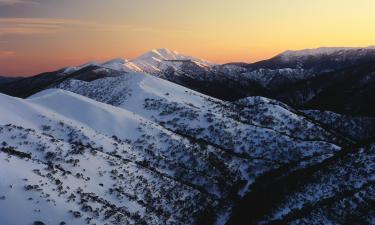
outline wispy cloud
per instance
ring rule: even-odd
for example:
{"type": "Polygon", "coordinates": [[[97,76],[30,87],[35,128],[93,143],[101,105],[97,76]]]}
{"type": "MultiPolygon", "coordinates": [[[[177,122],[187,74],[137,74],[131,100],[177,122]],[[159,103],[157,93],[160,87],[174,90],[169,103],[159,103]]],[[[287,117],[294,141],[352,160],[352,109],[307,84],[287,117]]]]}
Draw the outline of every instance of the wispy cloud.
{"type": "Polygon", "coordinates": [[[0,49],[0,59],[1,59],[12,58],[10,57],[16,56],[16,52],[10,51],[1,51],[0,49]]]}
{"type": "Polygon", "coordinates": [[[34,34],[42,34],[55,33],[64,31],[69,28],[80,27],[85,27],[96,26],[90,23],[84,22],[77,20],[61,19],[39,18],[0,18],[0,36],[2,35],[19,34],[17,35],[34,34]]]}
{"type": "MultiPolygon", "coordinates": [[[[71,31],[75,29],[77,31],[81,31],[83,30],[97,32],[114,32],[124,30],[135,32],[145,33],[149,33],[162,32],[166,30],[160,29],[156,29],[149,27],[140,26],[128,24],[116,24],[98,23],[78,20],[64,19],[38,18],[0,18],[0,36],[16,34],[17,35],[43,34],[47,34],[71,31]]],[[[173,30],[180,32],[187,32],[184,30],[173,30]]]]}
{"type": "Polygon", "coordinates": [[[35,5],[40,3],[33,0],[0,0],[0,6],[10,5],[25,4],[30,4],[35,5]]]}

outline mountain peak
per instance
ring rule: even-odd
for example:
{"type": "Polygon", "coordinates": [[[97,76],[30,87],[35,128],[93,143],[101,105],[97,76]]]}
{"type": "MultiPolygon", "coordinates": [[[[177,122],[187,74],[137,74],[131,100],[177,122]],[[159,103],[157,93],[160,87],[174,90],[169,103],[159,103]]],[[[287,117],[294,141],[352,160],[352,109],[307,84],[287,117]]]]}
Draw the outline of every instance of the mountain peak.
{"type": "Polygon", "coordinates": [[[158,49],[152,49],[152,50],[141,55],[141,56],[134,60],[134,61],[139,60],[148,60],[152,59],[165,60],[175,60],[185,58],[189,58],[191,57],[180,55],[177,51],[173,51],[166,48],[160,48],[158,49]]]}
{"type": "Polygon", "coordinates": [[[173,61],[190,61],[195,62],[198,66],[203,67],[209,67],[213,65],[213,64],[204,60],[189,56],[181,54],[179,52],[165,48],[161,48],[157,49],[153,49],[150,51],[143,54],[136,59],[129,61],[142,71],[147,73],[156,74],[162,71],[167,68],[172,67],[178,70],[180,64],[177,62],[170,62],[173,61]]]}
{"type": "Polygon", "coordinates": [[[162,55],[178,55],[180,54],[176,51],[165,48],[161,48],[157,49],[154,49],[151,51],[159,54],[162,55]]]}
{"type": "Polygon", "coordinates": [[[159,48],[157,49],[153,49],[132,60],[128,60],[121,58],[115,58],[107,61],[103,63],[93,62],[89,62],[80,66],[76,67],[69,67],[64,69],[64,74],[68,74],[84,68],[90,66],[97,66],[122,72],[142,72],[154,74],[157,74],[168,68],[172,67],[178,70],[182,63],[177,61],[190,61],[195,62],[197,66],[206,68],[212,66],[214,64],[204,60],[197,58],[181,54],[179,52],[165,48],[159,48]]]}

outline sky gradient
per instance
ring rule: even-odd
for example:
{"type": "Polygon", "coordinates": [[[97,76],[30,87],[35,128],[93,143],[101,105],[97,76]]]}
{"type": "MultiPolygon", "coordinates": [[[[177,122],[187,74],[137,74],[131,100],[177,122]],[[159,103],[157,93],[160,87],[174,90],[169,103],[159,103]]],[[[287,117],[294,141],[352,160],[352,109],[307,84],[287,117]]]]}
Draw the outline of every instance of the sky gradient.
{"type": "Polygon", "coordinates": [[[146,0],[0,0],[0,75],[33,75],[41,72],[54,70],[69,65],[76,65],[93,60],[102,61],[117,57],[131,59],[151,49],[164,47],[218,63],[233,62],[251,62],[271,57],[285,50],[336,46],[359,47],[375,45],[375,0],[316,0],[312,1],[292,0],[146,0]]]}

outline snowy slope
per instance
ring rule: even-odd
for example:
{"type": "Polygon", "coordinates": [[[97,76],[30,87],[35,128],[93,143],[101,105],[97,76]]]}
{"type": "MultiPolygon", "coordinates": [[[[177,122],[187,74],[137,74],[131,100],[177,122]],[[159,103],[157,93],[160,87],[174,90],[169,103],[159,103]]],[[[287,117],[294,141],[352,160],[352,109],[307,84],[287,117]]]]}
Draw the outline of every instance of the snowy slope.
{"type": "Polygon", "coordinates": [[[139,224],[143,222],[150,224],[192,224],[208,220],[204,215],[211,214],[210,223],[225,221],[236,196],[243,196],[259,175],[289,163],[294,162],[293,170],[316,164],[338,152],[346,141],[289,110],[287,106],[277,104],[266,99],[246,99],[237,104],[230,104],[203,95],[164,80],[143,74],[128,73],[121,76],[102,79],[90,82],[71,80],[64,82],[60,87],[84,94],[90,99],[67,91],[54,89],[43,91],[25,100],[0,94],[0,140],[5,143],[0,143],[1,170],[0,201],[0,224],[18,225],[40,220],[47,224],[64,221],[70,224],[80,224],[84,221],[99,224],[139,224]],[[10,213],[15,208],[25,216],[17,217],[10,213]]]}
{"type": "MultiPolygon", "coordinates": [[[[207,129],[211,124],[207,121],[207,117],[212,117],[218,120],[224,120],[238,129],[239,125],[234,125],[241,122],[238,117],[239,110],[233,105],[204,95],[167,81],[140,73],[134,74],[126,74],[122,76],[102,79],[91,82],[85,82],[74,80],[68,80],[57,87],[67,90],[92,98],[96,100],[124,108],[151,120],[158,122],[165,122],[169,127],[176,123],[188,129],[195,130],[207,129]],[[167,123],[178,119],[170,125],[167,123]]],[[[304,118],[288,111],[283,120],[279,120],[277,117],[281,113],[280,109],[275,109],[275,113],[270,115],[273,120],[269,125],[264,126],[279,132],[285,132],[285,134],[292,136],[296,136],[302,139],[309,139],[310,131],[312,136],[321,140],[331,140],[331,134],[310,123],[304,125],[304,118]],[[288,119],[295,121],[297,129],[304,127],[312,127],[306,133],[302,134],[297,132],[293,132],[294,126],[289,130],[281,125],[277,126],[274,124],[277,119],[281,122],[288,119]],[[297,125],[302,123],[301,127],[297,125]]],[[[246,119],[246,126],[253,127],[260,126],[261,122],[253,115],[253,121],[246,119]]],[[[226,132],[234,133],[233,128],[227,127],[226,132]]],[[[259,111],[253,110],[253,114],[263,114],[260,109],[259,111]]],[[[276,107],[273,104],[266,104],[269,109],[276,107]]],[[[203,132],[202,137],[209,136],[212,134],[203,132]]]]}
{"type": "Polygon", "coordinates": [[[168,224],[176,222],[191,224],[208,204],[214,207],[213,196],[207,195],[204,189],[210,190],[210,186],[215,186],[213,175],[220,176],[220,171],[214,168],[206,168],[204,155],[191,152],[200,148],[185,139],[163,129],[125,110],[106,105],[71,93],[57,90],[49,90],[27,100],[23,100],[1,95],[0,100],[2,104],[0,122],[0,136],[1,140],[0,157],[5,162],[1,164],[1,185],[0,224],[28,224],[38,220],[43,221],[47,224],[56,224],[62,221],[72,224],[82,224],[84,220],[99,224],[109,223],[114,224],[137,224],[146,222],[150,224],[168,224]],[[187,160],[192,163],[203,164],[198,169],[188,168],[192,165],[185,165],[187,160]],[[22,213],[22,217],[15,216],[13,212],[22,213]],[[173,162],[170,154],[174,154],[173,162]],[[11,174],[11,178],[6,178],[11,174]]]}
{"type": "MultiPolygon", "coordinates": [[[[130,87],[137,88],[138,95],[132,91],[129,96],[135,96],[130,102],[133,106],[125,109],[112,106],[69,92],[54,89],[41,92],[26,100],[0,95],[1,108],[0,113],[0,142],[1,172],[0,224],[26,224],[41,220],[48,224],[64,221],[70,224],[80,224],[84,221],[99,224],[109,223],[114,224],[138,224],[145,220],[148,224],[193,224],[210,208],[217,215],[225,214],[230,207],[232,191],[240,193],[245,192],[256,176],[289,161],[302,160],[300,167],[322,160],[341,149],[335,145],[321,141],[295,140],[286,136],[274,135],[272,130],[244,124],[216,115],[212,117],[216,130],[219,123],[234,123],[224,130],[231,136],[239,130],[229,131],[238,125],[243,132],[260,132],[259,137],[264,141],[284,143],[287,147],[282,151],[269,147],[255,151],[237,149],[233,150],[228,149],[230,143],[219,144],[219,131],[206,131],[201,135],[190,133],[202,128],[187,128],[186,132],[159,121],[151,121],[156,115],[153,110],[143,108],[140,99],[152,97],[162,99],[166,92],[170,93],[170,99],[183,105],[202,108],[209,107],[219,113],[208,103],[218,101],[193,92],[186,93],[184,88],[156,78],[143,79],[150,76],[132,74],[133,81],[128,80],[130,87]],[[319,155],[312,161],[302,159],[317,151],[319,155]],[[18,217],[11,213],[15,209],[26,216],[18,217]],[[291,155],[287,152],[292,150],[300,154],[291,155]],[[211,135],[213,140],[211,144],[207,135],[211,135]]],[[[185,120],[191,117],[195,112],[189,110],[168,113],[185,120]]],[[[192,118],[191,124],[198,126],[201,121],[192,118]]],[[[253,147],[262,145],[255,142],[253,147]]]]}
{"type": "MultiPolygon", "coordinates": [[[[251,194],[254,188],[264,181],[263,177],[281,171],[280,177],[306,170],[322,165],[341,154],[353,142],[349,138],[316,122],[303,114],[280,102],[262,97],[250,97],[231,103],[212,98],[162,79],[142,73],[124,73],[120,76],[104,78],[88,82],[70,79],[58,84],[56,89],[47,89],[24,100],[0,94],[0,161],[0,215],[0,224],[18,225],[41,221],[47,224],[57,224],[64,221],[68,224],[81,224],[86,222],[98,224],[226,224],[239,199],[251,194]],[[19,217],[14,215],[15,208],[25,216],[19,217]]],[[[105,63],[111,67],[123,61],[116,60],[105,63]]],[[[285,204],[295,199],[287,192],[285,204]]],[[[275,213],[269,221],[280,218],[275,213]]],[[[284,212],[282,205],[276,205],[284,212]]]]}
{"type": "Polygon", "coordinates": [[[373,142],[371,144],[362,146],[358,149],[351,149],[348,153],[338,156],[314,170],[306,171],[306,180],[304,184],[293,190],[293,192],[287,190],[282,199],[273,209],[268,215],[263,217],[260,223],[267,224],[273,223],[278,224],[374,224],[375,212],[373,206],[373,202],[375,198],[374,192],[375,172],[374,168],[375,156],[375,146],[373,142]]]}
{"type": "MultiPolygon", "coordinates": [[[[328,130],[319,127],[302,116],[296,114],[287,108],[266,100],[256,101],[257,98],[250,98],[241,104],[230,104],[203,95],[167,81],[154,77],[141,74],[125,74],[124,76],[99,80],[91,82],[84,82],[73,80],[62,83],[57,87],[81,94],[99,101],[114,105],[123,108],[150,120],[173,132],[221,149],[232,155],[249,160],[257,158],[265,160],[269,162],[258,161],[264,166],[273,167],[279,163],[285,163],[295,160],[302,160],[306,158],[306,164],[316,156],[324,158],[330,155],[331,149],[337,149],[331,143],[341,145],[347,141],[328,130]]],[[[249,184],[254,177],[252,173],[249,184]]]]}

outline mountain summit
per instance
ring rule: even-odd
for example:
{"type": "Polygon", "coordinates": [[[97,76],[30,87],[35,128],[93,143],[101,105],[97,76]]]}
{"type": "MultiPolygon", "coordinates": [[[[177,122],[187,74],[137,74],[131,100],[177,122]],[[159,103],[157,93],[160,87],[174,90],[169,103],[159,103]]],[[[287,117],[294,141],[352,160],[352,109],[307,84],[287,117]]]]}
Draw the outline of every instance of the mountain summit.
{"type": "Polygon", "coordinates": [[[216,64],[197,58],[181,54],[176,51],[170,50],[166,48],[161,48],[159,49],[154,49],[145,53],[134,59],[130,60],[119,58],[112,59],[108,61],[101,64],[96,62],[89,62],[77,67],[69,67],[64,70],[65,73],[72,73],[79,70],[92,65],[99,66],[106,68],[124,72],[141,72],[148,73],[156,75],[160,74],[170,68],[177,70],[185,63],[192,63],[199,67],[204,68],[208,68],[216,64]]]}
{"type": "Polygon", "coordinates": [[[135,65],[143,71],[148,73],[155,74],[159,73],[171,67],[177,69],[185,62],[192,62],[201,67],[209,67],[215,64],[208,62],[208,61],[193,57],[184,55],[177,52],[178,51],[174,51],[164,48],[159,49],[154,49],[146,53],[135,59],[130,61],[131,63],[135,65]]]}

